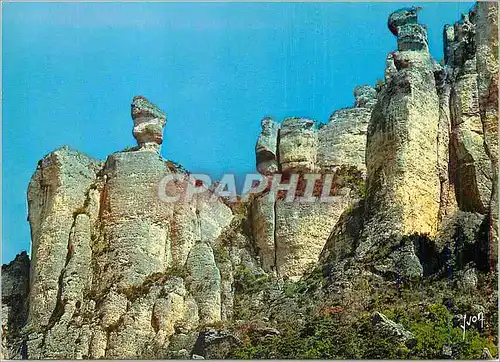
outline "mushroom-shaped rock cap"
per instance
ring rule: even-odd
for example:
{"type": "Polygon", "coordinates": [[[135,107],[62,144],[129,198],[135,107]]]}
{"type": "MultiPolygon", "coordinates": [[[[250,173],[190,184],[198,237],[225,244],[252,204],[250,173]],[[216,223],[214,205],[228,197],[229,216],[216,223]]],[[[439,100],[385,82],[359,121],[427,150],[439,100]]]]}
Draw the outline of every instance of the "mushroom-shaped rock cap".
{"type": "Polygon", "coordinates": [[[389,17],[388,22],[388,26],[390,30],[394,35],[398,36],[398,27],[405,25],[412,24],[418,24],[418,18],[417,14],[421,9],[421,7],[412,7],[410,8],[404,8],[394,11],[389,17]]]}
{"type": "Polygon", "coordinates": [[[131,114],[134,121],[133,134],[140,147],[152,148],[158,151],[158,145],[161,145],[163,141],[163,128],[166,123],[166,114],[143,96],[137,96],[133,98],[131,106],[131,114]]]}
{"type": "Polygon", "coordinates": [[[134,97],[131,106],[131,114],[134,121],[139,118],[148,118],[150,119],[157,118],[166,120],[166,116],[164,112],[155,105],[151,103],[148,99],[140,95],[134,97]]]}

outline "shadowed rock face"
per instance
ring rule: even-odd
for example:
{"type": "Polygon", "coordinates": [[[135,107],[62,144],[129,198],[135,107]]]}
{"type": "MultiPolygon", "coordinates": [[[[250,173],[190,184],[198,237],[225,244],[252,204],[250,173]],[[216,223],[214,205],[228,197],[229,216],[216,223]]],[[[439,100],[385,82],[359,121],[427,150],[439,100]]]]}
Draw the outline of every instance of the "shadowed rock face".
{"type": "Polygon", "coordinates": [[[446,64],[450,70],[451,93],[450,97],[451,111],[451,159],[453,167],[452,172],[456,185],[455,189],[457,201],[461,210],[488,215],[490,228],[489,237],[490,243],[495,246],[489,254],[494,255],[498,239],[498,73],[498,4],[494,2],[478,2],[469,14],[464,14],[461,20],[445,29],[446,64]]]}
{"type": "Polygon", "coordinates": [[[496,188],[498,139],[493,131],[498,125],[497,94],[498,76],[497,53],[493,50],[498,42],[492,34],[499,26],[491,22],[494,17],[496,6],[486,3],[478,3],[475,9],[468,15],[464,15],[460,21],[445,29],[446,64],[450,68],[451,88],[450,102],[451,106],[451,125],[452,155],[455,167],[453,171],[455,177],[457,201],[461,209],[466,211],[486,213],[489,208],[493,193],[496,188]]]}
{"type": "Polygon", "coordinates": [[[415,51],[428,50],[427,32],[426,27],[418,23],[418,12],[422,9],[418,7],[411,7],[413,8],[401,9],[391,14],[388,21],[388,26],[392,33],[397,36],[398,48],[399,51],[415,50],[415,51]]]}
{"type": "Polygon", "coordinates": [[[410,25],[418,23],[417,15],[420,8],[414,7],[406,8],[400,9],[394,12],[389,16],[388,21],[388,26],[390,30],[393,34],[397,36],[399,32],[399,28],[403,26],[410,25]]]}
{"type": "Polygon", "coordinates": [[[320,125],[318,136],[317,167],[324,172],[332,172],[336,169],[343,166],[354,166],[362,172],[366,172],[365,160],[366,138],[366,133],[372,110],[377,100],[377,94],[375,89],[367,85],[356,87],[354,91],[355,102],[354,107],[346,108],[335,111],[331,115],[328,123],[320,125]]]}
{"type": "Polygon", "coordinates": [[[166,114],[156,106],[150,102],[145,97],[137,96],[133,98],[131,106],[131,114],[134,121],[133,135],[141,148],[149,148],[159,152],[159,147],[163,141],[163,129],[166,123],[166,114]]]}
{"type": "Polygon", "coordinates": [[[22,348],[22,338],[21,329],[26,323],[28,313],[27,308],[27,298],[29,291],[29,275],[30,261],[26,252],[22,252],[16,256],[14,260],[7,265],[3,265],[1,274],[2,278],[2,341],[0,353],[0,358],[26,358],[22,348]]]}

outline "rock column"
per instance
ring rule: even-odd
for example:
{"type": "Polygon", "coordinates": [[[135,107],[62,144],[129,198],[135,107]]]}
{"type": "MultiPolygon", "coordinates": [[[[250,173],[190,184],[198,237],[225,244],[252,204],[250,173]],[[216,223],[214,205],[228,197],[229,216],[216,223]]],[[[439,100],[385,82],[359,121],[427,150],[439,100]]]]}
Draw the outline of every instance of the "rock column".
{"type": "Polygon", "coordinates": [[[389,28],[398,38],[398,51],[392,53],[388,59],[386,83],[380,92],[368,126],[366,155],[367,177],[366,222],[364,233],[364,238],[357,250],[358,257],[364,257],[372,246],[396,242],[403,235],[418,233],[434,235],[437,229],[440,200],[440,182],[437,170],[437,148],[439,113],[439,101],[434,78],[435,63],[428,51],[426,30],[424,26],[417,23],[417,8],[398,10],[389,17],[389,28]]]}

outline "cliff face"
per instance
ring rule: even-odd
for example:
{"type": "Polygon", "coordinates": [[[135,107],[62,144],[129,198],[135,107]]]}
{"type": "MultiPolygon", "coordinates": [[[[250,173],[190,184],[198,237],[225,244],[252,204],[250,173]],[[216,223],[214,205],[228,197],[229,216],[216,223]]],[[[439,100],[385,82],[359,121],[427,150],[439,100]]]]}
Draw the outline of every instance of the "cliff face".
{"type": "MultiPolygon", "coordinates": [[[[296,197],[290,202],[281,198],[269,199],[269,189],[245,201],[228,203],[221,199],[210,200],[214,190],[195,195],[191,201],[163,202],[157,192],[164,176],[185,175],[186,171],[159,155],[166,115],[144,97],[135,97],[132,102],[133,134],[139,146],[110,155],[103,163],[64,146],[41,159],[27,190],[32,242],[31,262],[24,253],[2,268],[2,353],[5,358],[108,358],[131,359],[135,358],[316,357],[365,358],[395,357],[388,351],[380,356],[365,346],[352,353],[349,348],[328,354],[279,352],[280,338],[291,340],[295,329],[302,337],[290,351],[305,341],[316,318],[340,316],[342,323],[353,328],[363,315],[374,313],[372,323],[358,336],[390,339],[400,358],[408,353],[425,358],[468,357],[451,342],[434,354],[422,355],[419,329],[408,322],[404,327],[380,313],[380,307],[370,297],[390,295],[389,300],[400,298],[408,310],[455,298],[455,305],[488,315],[482,332],[498,340],[494,317],[498,299],[487,280],[496,277],[498,225],[498,4],[479,3],[457,23],[444,29],[445,63],[437,64],[428,51],[426,27],[418,23],[418,8],[398,10],[389,17],[388,27],[397,38],[397,50],[387,56],[385,81],[376,88],[362,86],[354,89],[355,106],[333,112],[328,123],[318,127],[313,119],[288,118],[279,123],[264,117],[256,148],[256,169],[266,177],[318,174],[332,178],[334,201],[306,203],[296,197]],[[425,289],[420,301],[405,299],[403,288],[416,295],[425,289]],[[456,293],[473,293],[466,300],[456,293]],[[298,327],[286,329],[291,322],[298,327]]],[[[457,312],[446,301],[446,313],[457,312]]]]}

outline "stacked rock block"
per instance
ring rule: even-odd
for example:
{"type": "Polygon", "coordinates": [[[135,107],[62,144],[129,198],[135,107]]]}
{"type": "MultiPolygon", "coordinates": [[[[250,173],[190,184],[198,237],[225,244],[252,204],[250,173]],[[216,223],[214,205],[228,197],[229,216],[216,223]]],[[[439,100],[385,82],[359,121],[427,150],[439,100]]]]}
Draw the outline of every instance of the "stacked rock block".
{"type": "Polygon", "coordinates": [[[133,135],[136,139],[140,148],[152,149],[158,152],[163,141],[163,129],[166,123],[166,116],[164,112],[145,98],[141,96],[137,96],[133,98],[131,106],[131,114],[134,122],[133,135]]]}
{"type": "Polygon", "coordinates": [[[268,175],[279,172],[284,173],[299,173],[332,172],[337,168],[343,166],[354,166],[361,170],[365,170],[364,156],[366,144],[366,132],[371,113],[377,99],[376,90],[369,85],[355,87],[354,91],[355,103],[353,107],[344,108],[333,112],[328,123],[317,126],[316,121],[305,118],[293,117],[284,119],[280,125],[268,116],[261,121],[261,132],[256,143],[256,167],[261,174],[268,175]]]}
{"type": "Polygon", "coordinates": [[[475,268],[493,270],[497,258],[498,222],[498,138],[497,134],[498,118],[498,4],[480,2],[459,21],[443,28],[445,62],[441,66],[429,54],[422,26],[416,27],[418,8],[404,9],[391,14],[388,22],[390,30],[398,37],[398,49],[387,57],[385,83],[378,94],[378,100],[373,110],[368,128],[366,153],[367,183],[363,228],[356,251],[357,260],[371,263],[372,257],[381,246],[401,246],[400,254],[394,254],[392,262],[384,261],[380,271],[384,271],[389,263],[403,264],[408,277],[421,275],[423,271],[412,245],[400,245],[403,236],[418,234],[434,240],[436,251],[449,250],[448,269],[460,274],[465,267],[475,272],[475,268]],[[478,220],[471,229],[476,237],[465,247],[460,240],[445,243],[441,240],[454,240],[450,235],[462,235],[461,223],[465,220],[478,220]],[[474,252],[464,253],[467,248],[474,252]]]}

